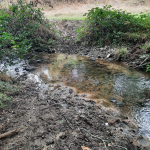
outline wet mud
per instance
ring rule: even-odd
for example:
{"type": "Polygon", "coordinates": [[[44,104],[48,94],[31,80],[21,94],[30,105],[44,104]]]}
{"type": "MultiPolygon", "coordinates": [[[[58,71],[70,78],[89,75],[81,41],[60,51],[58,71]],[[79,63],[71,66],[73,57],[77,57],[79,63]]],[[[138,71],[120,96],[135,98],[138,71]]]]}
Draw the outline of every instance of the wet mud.
{"type": "Polygon", "coordinates": [[[107,109],[102,106],[94,101],[82,97],[74,93],[74,92],[71,88],[65,87],[60,84],[56,84],[50,85],[44,84],[39,86],[36,84],[28,81],[24,81],[19,84],[21,84],[20,94],[14,97],[14,99],[2,112],[1,108],[0,132],[3,133],[16,129],[20,129],[19,133],[11,137],[1,139],[0,144],[0,149],[3,150],[11,149],[12,150],[29,150],[33,149],[40,150],[67,150],[71,149],[78,150],[88,148],[94,150],[105,149],[114,150],[112,149],[119,150],[126,149],[131,150],[135,149],[139,150],[144,149],[149,149],[148,141],[144,146],[141,140],[146,141],[143,137],[138,135],[138,127],[127,118],[125,116],[121,116],[116,110],[111,109],[107,109]]]}

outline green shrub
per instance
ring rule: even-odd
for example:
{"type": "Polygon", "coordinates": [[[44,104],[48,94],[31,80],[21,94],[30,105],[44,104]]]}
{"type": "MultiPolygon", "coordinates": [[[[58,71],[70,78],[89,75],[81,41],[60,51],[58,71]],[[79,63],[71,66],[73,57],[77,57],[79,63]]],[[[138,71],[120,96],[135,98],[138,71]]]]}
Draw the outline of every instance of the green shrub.
{"type": "Polygon", "coordinates": [[[150,65],[148,65],[147,68],[146,72],[150,71],[150,65]]]}
{"type": "Polygon", "coordinates": [[[6,106],[7,102],[11,100],[11,95],[12,95],[20,90],[19,89],[17,86],[18,85],[12,84],[10,82],[6,82],[5,80],[5,82],[0,80],[0,107],[2,107],[6,106]]]}
{"type": "Polygon", "coordinates": [[[0,47],[1,49],[0,54],[0,58],[1,60],[5,60],[6,56],[9,56],[10,60],[11,60],[18,56],[22,58],[26,53],[31,52],[37,49],[42,49],[40,50],[48,49],[50,50],[56,43],[56,36],[55,36],[57,31],[54,28],[54,24],[51,24],[44,16],[40,9],[36,9],[22,1],[23,0],[18,0],[17,4],[13,4],[7,9],[0,8],[0,43],[1,43],[0,47]]]}
{"type": "Polygon", "coordinates": [[[130,44],[134,44],[144,42],[149,38],[150,38],[150,18],[149,14],[144,14],[142,13],[138,15],[133,15],[130,13],[126,13],[125,11],[112,9],[111,8],[110,4],[109,6],[105,6],[102,8],[92,8],[89,12],[85,14],[86,18],[86,19],[83,25],[78,29],[77,28],[78,38],[77,40],[81,40],[84,44],[89,45],[97,45],[102,46],[109,45],[113,44],[113,45],[130,44]]]}

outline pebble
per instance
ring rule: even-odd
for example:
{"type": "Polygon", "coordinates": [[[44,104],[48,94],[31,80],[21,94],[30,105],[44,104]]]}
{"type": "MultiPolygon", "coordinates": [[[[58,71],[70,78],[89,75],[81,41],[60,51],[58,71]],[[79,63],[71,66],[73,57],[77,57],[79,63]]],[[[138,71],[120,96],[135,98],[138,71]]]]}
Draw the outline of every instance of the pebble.
{"type": "Polygon", "coordinates": [[[24,70],[31,72],[32,71],[36,70],[36,68],[34,67],[30,68],[25,68],[24,70]]]}
{"type": "Polygon", "coordinates": [[[19,68],[15,68],[15,71],[18,72],[19,72],[19,68]]]}
{"type": "Polygon", "coordinates": [[[105,123],[106,126],[108,126],[108,123],[105,123]]]}
{"type": "Polygon", "coordinates": [[[49,137],[49,138],[46,142],[46,144],[47,146],[53,144],[54,144],[54,142],[53,138],[49,137]]]}
{"type": "Polygon", "coordinates": [[[121,102],[117,102],[116,105],[122,106],[124,104],[121,102]]]}
{"type": "Polygon", "coordinates": [[[110,102],[115,103],[118,101],[113,98],[110,98],[110,102]]]}
{"type": "Polygon", "coordinates": [[[38,63],[39,63],[43,62],[40,60],[35,61],[38,63]]]}

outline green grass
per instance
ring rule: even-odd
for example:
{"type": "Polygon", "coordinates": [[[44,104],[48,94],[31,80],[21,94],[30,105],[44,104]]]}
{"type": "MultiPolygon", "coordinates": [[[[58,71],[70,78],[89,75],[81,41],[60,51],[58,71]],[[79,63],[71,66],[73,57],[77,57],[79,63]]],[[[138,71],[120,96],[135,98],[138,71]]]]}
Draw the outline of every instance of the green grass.
{"type": "Polygon", "coordinates": [[[82,15],[84,14],[58,14],[59,15],[44,16],[48,19],[53,20],[85,20],[86,17],[82,15]]]}

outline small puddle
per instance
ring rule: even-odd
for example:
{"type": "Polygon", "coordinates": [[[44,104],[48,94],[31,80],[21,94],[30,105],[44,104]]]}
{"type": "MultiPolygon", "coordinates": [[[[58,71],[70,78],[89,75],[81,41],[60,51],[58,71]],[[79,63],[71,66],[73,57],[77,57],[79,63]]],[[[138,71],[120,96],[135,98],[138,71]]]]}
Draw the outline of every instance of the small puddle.
{"type": "Polygon", "coordinates": [[[48,60],[49,64],[36,64],[37,70],[33,72],[28,75],[31,79],[36,78],[36,81],[43,81],[47,83],[62,83],[67,86],[72,87],[78,94],[82,94],[83,97],[87,97],[95,100],[100,103],[106,107],[110,107],[114,106],[121,111],[124,115],[129,116],[132,120],[137,122],[141,128],[141,133],[148,137],[150,140],[150,74],[134,70],[122,64],[118,63],[110,63],[99,59],[95,61],[89,58],[75,55],[53,54],[47,54],[42,56],[45,58],[43,59],[48,60]]]}

